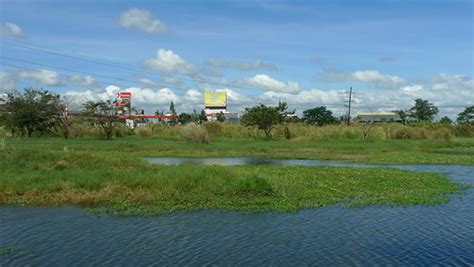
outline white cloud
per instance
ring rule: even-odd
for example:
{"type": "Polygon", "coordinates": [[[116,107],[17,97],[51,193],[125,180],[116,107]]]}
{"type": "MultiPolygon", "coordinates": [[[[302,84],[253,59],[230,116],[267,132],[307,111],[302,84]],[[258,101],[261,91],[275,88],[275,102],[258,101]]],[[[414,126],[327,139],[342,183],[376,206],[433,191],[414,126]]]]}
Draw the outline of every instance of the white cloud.
{"type": "Polygon", "coordinates": [[[153,18],[152,14],[148,11],[143,9],[132,8],[123,13],[120,18],[120,25],[127,28],[134,28],[147,33],[162,33],[166,32],[167,28],[165,24],[163,24],[160,20],[153,18]]]}
{"type": "Polygon", "coordinates": [[[404,92],[410,93],[419,92],[424,89],[423,88],[423,87],[424,86],[416,84],[418,85],[406,86],[405,86],[400,89],[404,92]]]}
{"type": "Polygon", "coordinates": [[[403,77],[395,75],[391,75],[383,74],[378,71],[374,70],[370,70],[356,71],[351,73],[347,73],[343,71],[336,70],[328,68],[326,68],[319,74],[319,78],[324,81],[331,82],[348,82],[352,81],[375,85],[379,88],[383,89],[390,88],[392,89],[407,82],[403,77]]]}
{"type": "Polygon", "coordinates": [[[363,71],[357,71],[352,73],[351,76],[354,80],[365,83],[370,83],[391,84],[400,84],[405,83],[405,81],[402,77],[398,76],[381,74],[380,72],[371,70],[367,70],[363,71]]]}
{"type": "Polygon", "coordinates": [[[168,76],[163,78],[163,82],[167,83],[168,84],[181,84],[181,80],[177,78],[173,77],[170,77],[168,76]]]}
{"type": "Polygon", "coordinates": [[[97,85],[97,83],[95,79],[92,75],[87,75],[83,76],[77,75],[72,75],[71,77],[70,75],[70,80],[75,83],[79,85],[89,86],[93,86],[97,85]]]}
{"type": "Polygon", "coordinates": [[[0,92],[3,92],[13,90],[15,86],[16,82],[16,78],[14,74],[8,71],[0,70],[0,92]]]}
{"type": "Polygon", "coordinates": [[[61,80],[60,79],[60,74],[54,71],[42,69],[37,69],[39,70],[27,70],[21,71],[18,73],[18,77],[22,79],[27,79],[37,81],[44,85],[53,86],[61,86],[62,84],[61,80]]]}
{"type": "Polygon", "coordinates": [[[161,85],[157,82],[154,82],[151,80],[147,78],[141,77],[143,78],[138,78],[138,81],[144,85],[148,87],[158,87],[161,85]]]}
{"type": "Polygon", "coordinates": [[[278,70],[278,68],[275,64],[269,63],[264,62],[260,60],[256,60],[255,62],[244,62],[236,60],[232,61],[223,61],[216,59],[214,59],[210,58],[205,61],[206,64],[213,67],[227,68],[240,70],[243,71],[267,70],[278,70]]]}
{"type": "Polygon", "coordinates": [[[243,86],[249,86],[258,88],[269,91],[274,91],[290,93],[294,93],[299,91],[299,86],[297,82],[290,81],[285,83],[274,79],[265,74],[258,74],[253,77],[241,80],[237,83],[243,86]]]}
{"type": "Polygon", "coordinates": [[[0,35],[14,37],[25,37],[25,34],[23,30],[17,25],[13,23],[8,23],[8,22],[4,24],[5,25],[0,24],[0,35]]]}
{"type": "Polygon", "coordinates": [[[159,49],[157,52],[156,57],[145,60],[144,66],[150,69],[159,72],[177,72],[182,74],[193,75],[197,73],[196,67],[182,59],[179,55],[175,54],[172,50],[159,49]]]}

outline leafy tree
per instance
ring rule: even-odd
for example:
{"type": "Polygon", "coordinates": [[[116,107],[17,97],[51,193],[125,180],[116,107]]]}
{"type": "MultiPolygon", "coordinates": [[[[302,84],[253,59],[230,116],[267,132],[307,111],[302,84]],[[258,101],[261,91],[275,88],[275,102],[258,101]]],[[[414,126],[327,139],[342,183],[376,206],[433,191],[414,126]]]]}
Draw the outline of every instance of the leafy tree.
{"type": "Polygon", "coordinates": [[[109,100],[106,101],[101,101],[95,102],[93,101],[89,101],[84,104],[84,111],[83,116],[91,123],[99,126],[104,133],[107,139],[112,139],[113,130],[120,120],[116,115],[114,103],[109,100]]]}
{"type": "Polygon", "coordinates": [[[445,116],[441,118],[439,122],[441,124],[451,125],[453,122],[449,117],[445,116]]]}
{"type": "Polygon", "coordinates": [[[256,126],[258,129],[263,130],[267,139],[271,137],[271,130],[277,125],[282,123],[285,118],[286,110],[288,107],[286,103],[280,103],[277,107],[273,107],[262,104],[249,108],[245,108],[241,121],[244,125],[251,126],[256,126]]]}
{"type": "Polygon", "coordinates": [[[202,111],[198,113],[194,108],[192,115],[191,113],[191,121],[195,122],[196,123],[200,124],[205,121],[207,121],[207,117],[205,112],[204,110],[200,110],[202,111]]]}
{"type": "Polygon", "coordinates": [[[332,111],[328,110],[325,106],[321,106],[311,109],[310,109],[303,111],[303,115],[302,120],[307,123],[316,124],[320,126],[330,124],[337,122],[337,118],[332,115],[332,111]]]}
{"type": "Polygon", "coordinates": [[[222,111],[220,112],[216,115],[216,117],[217,121],[222,122],[224,122],[226,118],[225,117],[224,113],[222,111]]]}
{"type": "Polygon", "coordinates": [[[184,112],[179,115],[178,122],[181,124],[185,124],[192,121],[192,115],[184,112]]]}
{"type": "Polygon", "coordinates": [[[462,124],[474,124],[474,105],[472,106],[466,107],[466,109],[462,112],[458,114],[457,119],[457,123],[462,124]]]}
{"type": "Polygon", "coordinates": [[[23,94],[16,91],[7,93],[0,101],[5,102],[6,112],[0,116],[0,123],[12,131],[12,133],[19,132],[21,136],[27,135],[30,138],[35,131],[41,135],[47,133],[60,126],[66,138],[69,132],[70,122],[66,113],[67,109],[64,100],[59,95],[46,90],[29,88],[24,90],[23,94]]]}
{"type": "Polygon", "coordinates": [[[426,100],[425,100],[418,98],[416,99],[415,100],[415,106],[410,109],[409,111],[411,116],[414,117],[420,121],[432,121],[434,116],[438,113],[438,108],[431,103],[426,100]]]}

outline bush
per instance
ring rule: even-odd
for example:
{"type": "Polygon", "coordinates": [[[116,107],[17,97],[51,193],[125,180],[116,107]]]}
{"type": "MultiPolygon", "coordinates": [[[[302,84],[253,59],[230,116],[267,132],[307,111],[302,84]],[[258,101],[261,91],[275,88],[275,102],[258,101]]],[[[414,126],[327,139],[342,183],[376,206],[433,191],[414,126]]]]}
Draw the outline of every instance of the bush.
{"type": "Polygon", "coordinates": [[[474,137],[474,125],[472,124],[459,124],[454,128],[454,132],[457,137],[474,137]]]}
{"type": "Polygon", "coordinates": [[[198,125],[190,124],[192,125],[188,125],[181,128],[181,134],[184,139],[189,142],[199,144],[208,144],[209,142],[209,136],[208,132],[204,128],[199,125],[198,125]]]}
{"type": "Polygon", "coordinates": [[[431,133],[429,139],[435,142],[445,141],[446,142],[451,141],[454,136],[454,135],[450,129],[446,128],[441,128],[431,131],[431,133]]]}
{"type": "Polygon", "coordinates": [[[216,136],[221,132],[223,127],[222,122],[214,121],[210,121],[212,122],[207,122],[203,124],[203,126],[206,130],[211,136],[216,136]]]}
{"type": "Polygon", "coordinates": [[[151,128],[147,127],[139,127],[135,129],[134,132],[137,136],[144,137],[148,137],[153,135],[153,132],[151,128]]]}

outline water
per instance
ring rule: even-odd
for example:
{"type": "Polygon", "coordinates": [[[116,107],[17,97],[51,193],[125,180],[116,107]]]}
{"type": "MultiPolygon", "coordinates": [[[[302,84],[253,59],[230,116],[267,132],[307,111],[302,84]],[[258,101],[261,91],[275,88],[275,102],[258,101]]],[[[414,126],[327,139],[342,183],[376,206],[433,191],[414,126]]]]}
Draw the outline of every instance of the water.
{"type": "MultiPolygon", "coordinates": [[[[283,213],[241,213],[212,210],[187,213],[178,213],[150,218],[134,217],[130,218],[103,216],[85,213],[82,209],[75,207],[29,208],[23,207],[0,207],[0,247],[13,246],[20,248],[15,253],[0,257],[0,265],[22,266],[27,264],[48,266],[121,265],[233,265],[250,266],[273,265],[321,265],[325,266],[344,265],[445,265],[474,266],[474,192],[471,188],[467,193],[444,204],[432,207],[419,206],[401,207],[374,206],[359,208],[346,208],[335,206],[325,208],[304,210],[295,214],[283,213]]],[[[417,171],[441,172],[447,174],[449,178],[459,182],[474,185],[474,166],[414,166],[392,166],[417,171]]],[[[302,165],[353,165],[345,163],[329,163],[314,161],[279,160],[273,164],[293,162],[302,165]]],[[[358,167],[366,167],[362,164],[354,165],[358,167]]]]}

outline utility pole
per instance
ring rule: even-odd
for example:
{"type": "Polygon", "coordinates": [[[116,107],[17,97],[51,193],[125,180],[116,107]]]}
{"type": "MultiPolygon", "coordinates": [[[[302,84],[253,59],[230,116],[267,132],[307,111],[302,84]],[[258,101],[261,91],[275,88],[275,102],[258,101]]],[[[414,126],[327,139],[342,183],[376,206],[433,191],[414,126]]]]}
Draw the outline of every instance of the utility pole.
{"type": "Polygon", "coordinates": [[[347,124],[348,125],[350,124],[351,110],[352,94],[352,87],[350,87],[349,97],[348,108],[347,124]]]}

